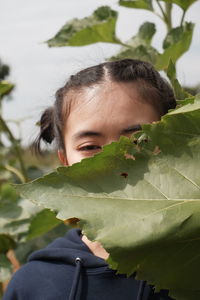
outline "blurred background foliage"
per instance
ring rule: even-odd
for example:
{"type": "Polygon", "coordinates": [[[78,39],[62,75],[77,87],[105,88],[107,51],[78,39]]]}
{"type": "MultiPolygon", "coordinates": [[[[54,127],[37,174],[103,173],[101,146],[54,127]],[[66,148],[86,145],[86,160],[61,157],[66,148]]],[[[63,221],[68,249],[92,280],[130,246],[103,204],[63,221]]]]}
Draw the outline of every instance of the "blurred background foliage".
{"type": "Polygon", "coordinates": [[[13,272],[17,270],[26,260],[28,255],[35,250],[46,246],[54,238],[66,232],[66,226],[56,219],[53,212],[39,208],[27,200],[22,200],[13,187],[11,183],[24,183],[34,179],[42,175],[58,165],[58,161],[55,154],[51,152],[44,152],[43,157],[34,157],[30,149],[23,149],[20,139],[16,139],[9,127],[9,122],[3,118],[3,104],[11,95],[14,85],[5,79],[9,74],[9,67],[1,61],[0,64],[0,152],[0,285],[1,283],[0,294],[2,295],[13,272]]]}
{"type": "MultiPolygon", "coordinates": [[[[52,239],[65,233],[68,227],[57,219],[54,213],[45,209],[39,208],[27,200],[22,200],[13,187],[11,183],[25,183],[40,176],[54,168],[59,164],[55,154],[49,151],[45,151],[42,157],[38,158],[32,155],[31,150],[22,148],[21,139],[16,139],[12,131],[10,130],[9,121],[4,119],[3,110],[3,104],[6,105],[6,101],[11,98],[14,84],[7,81],[6,79],[9,74],[9,66],[0,61],[0,286],[0,295],[5,290],[7,283],[13,272],[17,270],[26,260],[28,255],[33,251],[43,247],[49,243],[52,239]]],[[[65,24],[57,33],[56,35],[47,41],[48,47],[82,46],[99,42],[112,43],[120,45],[121,49],[113,56],[108,59],[111,60],[126,58],[132,58],[144,60],[150,62],[160,71],[164,71],[172,85],[175,93],[178,100],[182,100],[191,95],[195,95],[200,90],[200,86],[196,86],[192,88],[181,87],[176,77],[176,62],[190,47],[192,39],[194,26],[193,22],[185,22],[185,16],[190,6],[198,0],[186,0],[182,1],[176,0],[120,0],[118,4],[129,8],[133,10],[144,9],[149,11],[159,17],[164,23],[167,29],[167,34],[163,36],[162,53],[152,46],[152,39],[156,33],[156,27],[154,23],[148,22],[144,22],[140,27],[137,34],[133,36],[125,43],[121,41],[116,35],[116,26],[118,17],[118,13],[108,6],[102,6],[95,10],[92,15],[81,19],[73,19],[65,24]],[[172,12],[174,5],[178,5],[182,10],[182,16],[179,21],[179,26],[173,28],[173,23],[172,12]]]]}

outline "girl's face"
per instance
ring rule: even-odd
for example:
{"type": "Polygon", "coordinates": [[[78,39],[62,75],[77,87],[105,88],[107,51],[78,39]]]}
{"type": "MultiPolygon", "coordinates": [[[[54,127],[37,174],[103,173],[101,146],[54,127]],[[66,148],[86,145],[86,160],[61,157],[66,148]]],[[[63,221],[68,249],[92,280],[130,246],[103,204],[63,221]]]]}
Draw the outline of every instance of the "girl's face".
{"type": "Polygon", "coordinates": [[[124,136],[131,137],[132,134],[139,129],[139,125],[159,120],[160,116],[157,110],[152,105],[148,103],[148,99],[142,99],[138,92],[135,84],[131,83],[123,83],[109,82],[101,84],[98,84],[91,87],[84,88],[79,92],[75,92],[71,93],[73,100],[69,116],[67,120],[64,132],[64,140],[66,152],[65,154],[61,151],[58,152],[59,157],[64,165],[71,165],[82,160],[84,158],[92,156],[100,151],[101,151],[103,145],[119,140],[120,136],[124,136]]]}

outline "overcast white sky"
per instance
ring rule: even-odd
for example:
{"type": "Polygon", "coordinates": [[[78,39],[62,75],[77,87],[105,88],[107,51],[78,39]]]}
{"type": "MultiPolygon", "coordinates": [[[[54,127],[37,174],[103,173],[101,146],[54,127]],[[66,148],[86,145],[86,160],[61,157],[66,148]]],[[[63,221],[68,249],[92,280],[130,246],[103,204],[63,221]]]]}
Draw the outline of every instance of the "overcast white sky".
{"type": "MultiPolygon", "coordinates": [[[[54,93],[65,82],[69,75],[87,66],[103,62],[105,58],[116,53],[118,46],[110,44],[99,44],[82,47],[74,47],[48,48],[44,41],[52,37],[60,28],[65,22],[75,17],[82,18],[91,14],[93,10],[102,5],[109,5],[120,13],[117,25],[117,34],[124,42],[136,33],[139,26],[145,21],[150,21],[156,23],[157,29],[157,33],[152,43],[161,50],[161,42],[165,33],[165,28],[158,18],[148,11],[142,10],[134,10],[118,6],[116,0],[16,0],[0,1],[0,58],[11,67],[10,80],[17,85],[13,95],[13,100],[5,102],[4,107],[4,116],[8,119],[22,119],[28,117],[32,117],[22,123],[22,134],[24,143],[28,144],[36,133],[35,122],[39,118],[41,111],[54,101],[54,93]]],[[[179,60],[178,67],[178,74],[180,82],[189,85],[194,85],[200,83],[199,70],[200,36],[200,1],[197,1],[190,9],[185,20],[196,22],[196,26],[192,45],[190,51],[179,60]]],[[[174,12],[177,23],[180,17],[181,10],[177,7],[174,12]]]]}

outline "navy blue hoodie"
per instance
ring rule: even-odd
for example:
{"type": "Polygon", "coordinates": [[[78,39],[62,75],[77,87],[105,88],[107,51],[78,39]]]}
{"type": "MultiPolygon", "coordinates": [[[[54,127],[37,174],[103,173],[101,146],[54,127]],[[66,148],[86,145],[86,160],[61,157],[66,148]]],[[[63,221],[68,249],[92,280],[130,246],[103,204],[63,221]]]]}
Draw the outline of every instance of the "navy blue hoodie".
{"type": "Polygon", "coordinates": [[[81,231],[78,229],[73,229],[68,231],[64,238],[58,238],[45,248],[35,252],[29,257],[28,263],[15,273],[2,300],[94,300],[169,300],[171,299],[164,290],[159,293],[155,294],[150,286],[146,285],[144,281],[136,281],[133,276],[128,278],[124,275],[116,275],[115,271],[110,269],[104,260],[94,255],[81,239],[81,231]]]}

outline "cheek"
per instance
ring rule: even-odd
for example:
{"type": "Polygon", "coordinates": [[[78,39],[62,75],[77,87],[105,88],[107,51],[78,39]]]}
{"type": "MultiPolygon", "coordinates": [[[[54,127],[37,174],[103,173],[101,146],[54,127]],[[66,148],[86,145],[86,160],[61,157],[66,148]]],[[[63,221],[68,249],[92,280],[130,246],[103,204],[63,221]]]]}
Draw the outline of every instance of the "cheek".
{"type": "Polygon", "coordinates": [[[78,153],[80,152],[74,150],[74,149],[69,148],[67,149],[66,149],[67,165],[70,166],[81,161],[82,157],[81,158],[81,153],[78,153]]]}

